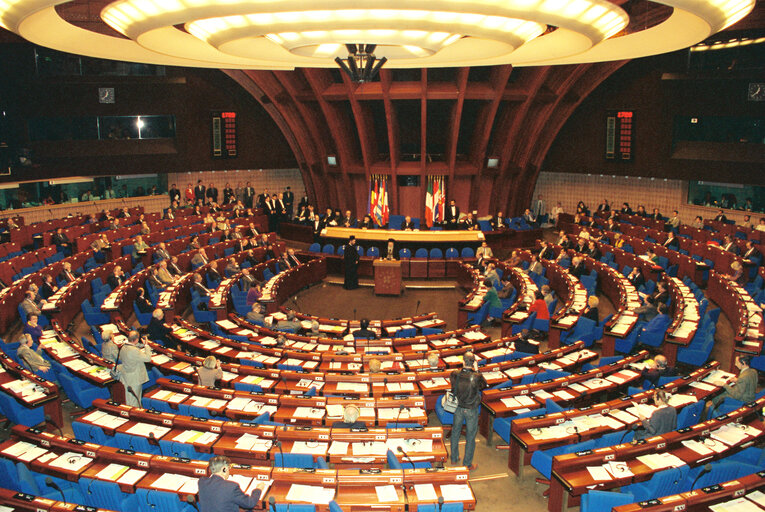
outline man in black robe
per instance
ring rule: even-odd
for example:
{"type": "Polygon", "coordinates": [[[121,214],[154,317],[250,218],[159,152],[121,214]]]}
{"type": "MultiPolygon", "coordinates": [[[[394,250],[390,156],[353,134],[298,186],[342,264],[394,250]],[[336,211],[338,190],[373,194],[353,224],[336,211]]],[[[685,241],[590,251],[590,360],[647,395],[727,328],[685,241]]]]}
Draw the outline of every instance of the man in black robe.
{"type": "Polygon", "coordinates": [[[357,249],[355,236],[351,236],[348,243],[344,246],[344,269],[345,275],[344,288],[350,290],[358,288],[358,266],[360,258],[357,249]]]}

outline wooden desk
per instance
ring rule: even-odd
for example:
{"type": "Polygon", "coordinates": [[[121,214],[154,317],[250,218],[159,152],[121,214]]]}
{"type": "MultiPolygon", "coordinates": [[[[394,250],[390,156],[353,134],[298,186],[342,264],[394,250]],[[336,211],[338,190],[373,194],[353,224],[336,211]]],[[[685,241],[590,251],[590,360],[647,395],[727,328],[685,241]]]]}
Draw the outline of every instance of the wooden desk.
{"type": "Polygon", "coordinates": [[[376,259],[373,263],[374,268],[375,286],[375,295],[401,295],[401,262],[397,260],[376,259]]]}

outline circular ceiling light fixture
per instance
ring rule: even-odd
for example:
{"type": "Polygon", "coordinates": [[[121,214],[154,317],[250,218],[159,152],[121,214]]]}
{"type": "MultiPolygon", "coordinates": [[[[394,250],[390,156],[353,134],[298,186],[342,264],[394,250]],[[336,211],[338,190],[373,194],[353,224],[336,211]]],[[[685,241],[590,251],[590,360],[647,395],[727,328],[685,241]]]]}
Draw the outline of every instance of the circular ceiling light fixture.
{"type": "Polygon", "coordinates": [[[89,30],[64,19],[55,6],[64,7],[70,0],[0,0],[0,25],[39,45],[71,53],[118,60],[195,67],[259,69],[292,69],[296,67],[334,67],[334,58],[347,58],[347,45],[375,45],[377,57],[388,59],[386,67],[407,68],[512,64],[516,66],[570,64],[635,58],[687,48],[734,23],[752,11],[756,0],[665,0],[660,3],[673,8],[671,15],[651,28],[624,30],[630,24],[629,14],[614,1],[604,0],[368,0],[362,4],[349,0],[115,0],[101,10],[101,20],[125,37],[89,30]]]}

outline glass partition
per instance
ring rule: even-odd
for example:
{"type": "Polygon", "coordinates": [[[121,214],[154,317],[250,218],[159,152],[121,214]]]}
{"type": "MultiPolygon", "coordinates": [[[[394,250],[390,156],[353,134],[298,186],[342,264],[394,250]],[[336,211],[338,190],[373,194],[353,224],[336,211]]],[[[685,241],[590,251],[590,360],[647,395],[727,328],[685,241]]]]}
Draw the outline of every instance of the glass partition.
{"type": "Polygon", "coordinates": [[[704,181],[689,181],[688,201],[690,204],[730,209],[736,209],[757,212],[765,212],[765,187],[761,186],[721,183],[704,181]]]}

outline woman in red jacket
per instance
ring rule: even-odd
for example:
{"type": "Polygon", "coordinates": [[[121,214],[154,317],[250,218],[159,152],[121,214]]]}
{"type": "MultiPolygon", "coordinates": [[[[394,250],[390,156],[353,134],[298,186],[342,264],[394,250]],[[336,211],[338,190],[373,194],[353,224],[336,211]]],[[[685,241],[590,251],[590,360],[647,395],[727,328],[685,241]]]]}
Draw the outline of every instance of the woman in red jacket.
{"type": "Polygon", "coordinates": [[[529,309],[530,314],[536,311],[537,315],[536,318],[540,320],[549,320],[550,317],[546,302],[544,300],[543,296],[541,292],[537,290],[535,293],[535,300],[531,305],[529,309]]]}

